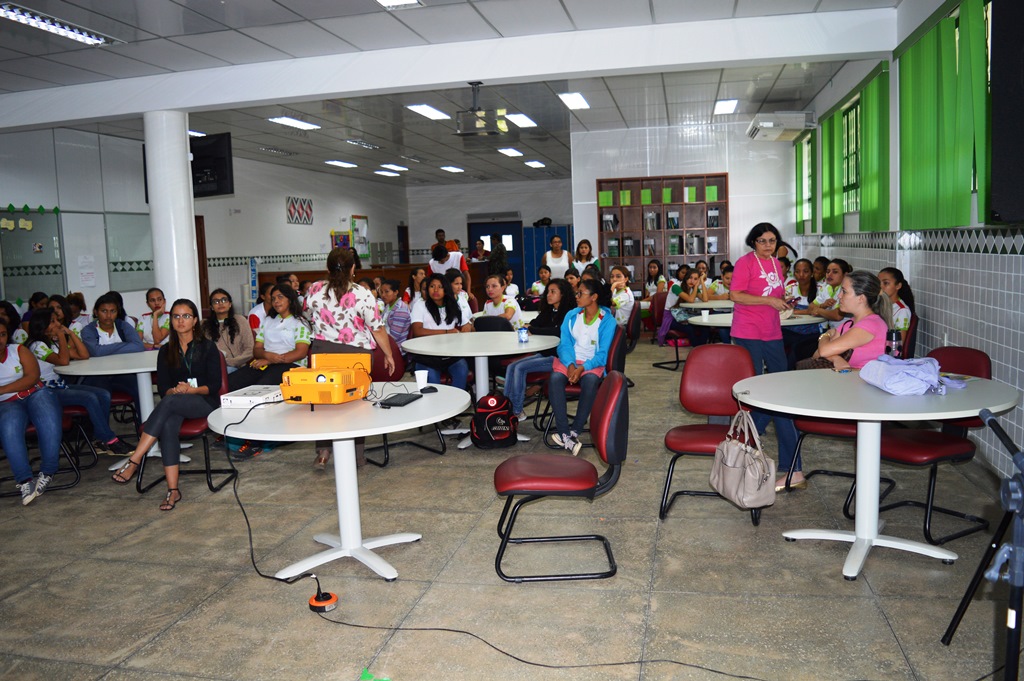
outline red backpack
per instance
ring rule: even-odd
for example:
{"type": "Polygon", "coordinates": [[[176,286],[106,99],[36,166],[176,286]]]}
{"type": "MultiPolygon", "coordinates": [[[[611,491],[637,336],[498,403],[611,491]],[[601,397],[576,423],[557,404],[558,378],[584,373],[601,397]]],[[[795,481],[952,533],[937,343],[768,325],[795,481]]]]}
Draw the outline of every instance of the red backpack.
{"type": "Polygon", "coordinates": [[[477,447],[486,449],[511,447],[517,443],[517,430],[518,418],[512,413],[511,402],[503,395],[496,395],[488,394],[477,401],[475,408],[475,412],[472,418],[470,435],[472,441],[477,447]]]}

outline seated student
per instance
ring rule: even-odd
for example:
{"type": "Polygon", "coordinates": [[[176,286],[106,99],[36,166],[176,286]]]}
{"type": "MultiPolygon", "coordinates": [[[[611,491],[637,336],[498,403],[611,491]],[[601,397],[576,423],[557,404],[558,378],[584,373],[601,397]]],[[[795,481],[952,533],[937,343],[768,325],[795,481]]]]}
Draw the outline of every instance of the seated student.
{"type": "Polygon", "coordinates": [[[899,330],[901,334],[901,342],[905,344],[912,316],[915,311],[914,295],[901,270],[894,267],[888,267],[882,269],[878,274],[883,291],[888,297],[892,306],[892,319],[891,328],[899,330]]]}
{"type": "Polygon", "coordinates": [[[605,283],[604,277],[602,271],[597,265],[592,264],[585,267],[581,274],[581,279],[592,279],[601,283],[605,283]]]}
{"type": "MultiPolygon", "coordinates": [[[[562,323],[567,313],[575,307],[575,292],[565,279],[555,279],[549,282],[545,295],[540,301],[538,316],[527,325],[530,335],[541,335],[560,336],[562,323]]],[[[510,401],[514,412],[522,423],[526,419],[524,404],[526,396],[531,396],[526,387],[526,379],[529,373],[551,372],[556,351],[552,349],[517,360],[506,368],[504,394],[510,401]]],[[[533,386],[535,394],[540,391],[540,386],[533,386]]]]}
{"type": "Polygon", "coordinates": [[[222,379],[219,352],[213,342],[204,338],[198,309],[192,301],[178,298],[171,307],[172,324],[170,341],[160,349],[157,361],[157,386],[161,399],[144,425],[138,446],[126,462],[111,478],[118,484],[127,484],[134,477],[144,457],[158,441],[168,489],[165,498],[159,507],[161,511],[172,511],[183,497],[178,488],[180,452],[179,432],[184,419],[206,417],[219,406],[219,394],[222,379]]]}
{"type": "MultiPolygon", "coordinates": [[[[708,297],[709,300],[729,300],[731,284],[734,270],[733,266],[727,266],[722,269],[722,276],[707,285],[708,297]]],[[[730,327],[720,327],[716,329],[721,342],[727,344],[731,342],[730,327]]]]}
{"type": "Polygon", "coordinates": [[[506,269],[504,274],[506,285],[506,295],[517,299],[520,295],[520,288],[513,282],[514,274],[512,268],[506,269]]]}
{"type": "Polygon", "coordinates": [[[169,338],[170,316],[165,310],[166,302],[164,294],[160,288],[149,288],[146,294],[146,303],[151,312],[143,314],[136,325],[136,330],[142,340],[146,350],[154,350],[165,344],[169,338]]]}
{"type": "Polygon", "coordinates": [[[724,275],[724,271],[726,267],[733,267],[733,263],[729,260],[724,260],[719,263],[719,279],[724,275]]]}
{"type": "Polygon", "coordinates": [[[644,283],[644,294],[642,300],[648,302],[648,308],[650,299],[656,294],[667,290],[668,283],[663,273],[660,260],[654,259],[648,263],[647,270],[647,277],[644,283]]]}
{"type": "Polygon", "coordinates": [[[29,300],[27,309],[21,319],[21,328],[27,332],[29,322],[35,310],[48,307],[49,296],[40,290],[32,294],[29,300]]]}
{"type": "Polygon", "coordinates": [[[695,269],[680,267],[677,273],[678,278],[671,286],[666,297],[665,312],[658,334],[659,345],[663,345],[665,336],[670,329],[685,334],[693,347],[707,343],[709,336],[708,330],[704,327],[699,327],[686,322],[693,313],[685,304],[699,301],[707,302],[709,294],[707,288],[702,286],[699,272],[695,269]]]}
{"type": "MultiPolygon", "coordinates": [[[[57,321],[80,339],[81,327],[73,322],[74,318],[71,311],[67,298],[58,294],[50,295],[48,306],[57,321]]],[[[73,353],[71,359],[84,359],[88,357],[87,353],[84,357],[76,357],[73,353]]]]}
{"type": "Polygon", "coordinates": [[[526,295],[536,298],[541,297],[544,293],[548,283],[551,279],[551,269],[545,265],[541,265],[537,270],[538,280],[533,283],[528,290],[526,295]]]}
{"type": "Polygon", "coordinates": [[[421,267],[414,267],[410,273],[408,286],[403,293],[402,298],[403,302],[412,309],[415,302],[422,299],[421,286],[427,275],[425,268],[421,267]]]}
{"type": "MultiPolygon", "coordinates": [[[[794,282],[786,287],[785,298],[793,303],[793,316],[810,315],[810,305],[817,297],[819,287],[813,276],[813,263],[807,259],[798,259],[794,266],[794,282]]],[[[787,357],[787,363],[790,370],[794,369],[797,361],[810,357],[817,348],[816,338],[820,331],[816,324],[795,325],[782,327],[782,334],[787,357]]]]}
{"type": "Polygon", "coordinates": [[[133,447],[117,437],[109,426],[111,402],[110,393],[104,389],[82,384],[67,384],[54,370],[54,366],[66,366],[74,359],[88,359],[88,352],[82,340],[62,324],[52,309],[37,310],[30,321],[27,346],[39,362],[41,380],[47,388],[53,390],[61,407],[70,406],[80,406],[86,408],[93,430],[93,447],[100,453],[124,456],[132,451],[133,447]]]}
{"type": "MultiPolygon", "coordinates": [[[[119,305],[120,296],[114,292],[108,292],[99,297],[95,302],[93,311],[96,320],[87,325],[82,331],[81,337],[90,357],[101,357],[110,355],[143,352],[145,348],[133,325],[123,318],[123,308],[119,305]]],[[[117,390],[127,393],[132,396],[137,412],[139,411],[139,401],[138,384],[134,374],[119,374],[115,375],[87,376],[80,383],[100,388],[112,393],[117,390]]]]}
{"type": "MultiPolygon", "coordinates": [[[[564,279],[570,286],[574,295],[580,281],[580,275],[575,266],[570,266],[566,271],[564,279]]],[[[506,292],[508,295],[508,291],[506,288],[506,292]]]]}
{"type": "Polygon", "coordinates": [[[383,301],[379,299],[376,286],[373,278],[367,277],[362,277],[357,280],[357,284],[369,292],[374,297],[374,305],[376,308],[379,316],[383,317],[384,306],[383,301]]]}
{"type": "Polygon", "coordinates": [[[827,320],[826,325],[833,330],[839,326],[843,319],[843,315],[839,308],[838,299],[844,276],[851,272],[852,268],[845,260],[837,258],[830,261],[826,269],[825,282],[823,286],[819,281],[817,297],[810,304],[808,310],[810,314],[820,316],[827,320]]]}
{"type": "Polygon", "coordinates": [[[561,327],[560,339],[549,382],[548,394],[556,427],[552,440],[576,456],[583,445],[577,439],[586,424],[604,372],[608,353],[617,328],[610,308],[610,295],[605,285],[591,279],[581,281],[577,296],[577,307],[566,314],[561,327]],[[576,406],[576,414],[571,424],[568,420],[567,411],[566,385],[580,383],[581,393],[576,406]]]}
{"type": "Polygon", "coordinates": [[[873,273],[857,269],[844,277],[839,305],[841,311],[852,316],[852,320],[847,320],[837,329],[821,334],[814,358],[830,359],[835,369],[855,368],[860,369],[868,362],[884,354],[886,337],[892,315],[890,298],[881,290],[880,280],[873,273]],[[844,358],[844,354],[853,351],[848,360],[844,358]]]}
{"type": "MultiPolygon", "coordinates": [[[[448,282],[442,274],[433,273],[426,280],[427,294],[424,301],[412,310],[410,336],[414,338],[422,336],[472,332],[471,316],[468,306],[461,305],[454,295],[448,282]]],[[[468,365],[465,358],[453,357],[436,357],[415,355],[414,359],[417,369],[424,369],[428,371],[428,383],[440,383],[442,370],[451,376],[452,386],[465,390],[468,376],[468,365]]]]}
{"type": "Polygon", "coordinates": [[[574,254],[573,261],[577,270],[582,272],[589,266],[596,266],[600,272],[600,265],[599,260],[593,252],[591,242],[587,239],[582,239],[577,242],[577,246],[574,254]]]}
{"type": "Polygon", "coordinates": [[[485,316],[502,316],[509,321],[514,329],[521,325],[521,310],[517,301],[505,293],[506,286],[502,277],[496,274],[491,274],[485,281],[485,288],[488,298],[484,305],[483,312],[485,316]]]}
{"type": "Polygon", "coordinates": [[[22,504],[27,505],[46,490],[59,466],[59,451],[62,434],[62,411],[54,392],[41,386],[39,364],[27,347],[8,344],[8,327],[0,324],[0,443],[8,461],[17,487],[21,494],[22,504]],[[27,424],[35,425],[41,454],[39,477],[34,480],[25,440],[27,424]]]}
{"type": "Polygon", "coordinates": [[[383,320],[388,333],[401,350],[401,345],[408,337],[411,321],[410,310],[407,304],[399,298],[400,283],[394,279],[384,279],[381,284],[381,298],[384,303],[383,320]]]}
{"type": "Polygon", "coordinates": [[[452,269],[444,273],[445,278],[447,279],[452,288],[453,293],[460,302],[460,304],[465,304],[467,308],[471,311],[475,308],[479,311],[479,304],[473,294],[464,289],[464,274],[460,271],[452,269]]]}
{"type": "Polygon", "coordinates": [[[225,289],[217,288],[209,295],[210,315],[203,323],[203,334],[214,343],[225,358],[228,373],[230,374],[247,365],[253,359],[254,335],[245,318],[235,311],[231,296],[225,289]]]}
{"type": "Polygon", "coordinates": [[[249,312],[247,316],[250,329],[255,332],[258,329],[272,309],[270,298],[271,292],[275,284],[268,282],[264,282],[259,289],[259,298],[257,303],[249,312]]]}
{"type": "Polygon", "coordinates": [[[12,345],[22,345],[27,339],[27,332],[21,326],[21,317],[14,305],[7,301],[0,301],[0,324],[6,327],[8,331],[8,342],[12,345]]]}
{"type": "Polygon", "coordinates": [[[812,265],[812,272],[816,282],[820,285],[824,282],[827,268],[831,260],[823,256],[820,256],[815,258],[812,265]]]}
{"type": "Polygon", "coordinates": [[[792,263],[787,256],[782,256],[777,258],[782,266],[782,278],[784,283],[784,287],[787,288],[791,286],[796,281],[794,276],[791,273],[792,267],[792,263]]]}
{"type": "Polygon", "coordinates": [[[118,308],[118,319],[128,322],[134,329],[139,319],[127,314],[124,304],[123,297],[120,292],[112,290],[108,292],[113,298],[118,308]]]}
{"type": "Polygon", "coordinates": [[[80,292],[72,292],[67,295],[67,300],[71,313],[71,318],[66,320],[66,324],[71,330],[75,331],[77,325],[79,334],[81,329],[92,321],[92,317],[86,305],[84,295],[80,292]]]}
{"type": "Polygon", "coordinates": [[[481,239],[476,239],[474,250],[470,252],[469,257],[473,260],[486,260],[490,255],[490,251],[485,249],[485,242],[481,239]]]}
{"type": "Polygon", "coordinates": [[[609,275],[612,294],[612,306],[616,323],[621,327],[625,327],[628,321],[635,303],[633,292],[629,289],[629,271],[625,266],[617,265],[612,267],[609,275]]]}
{"type": "Polygon", "coordinates": [[[253,359],[245,366],[241,367],[229,376],[229,387],[231,391],[254,385],[271,385],[280,384],[284,373],[293,368],[307,366],[308,347],[311,342],[311,327],[302,313],[297,294],[290,285],[276,285],[272,288],[270,297],[272,310],[256,332],[253,350],[253,359]]]}

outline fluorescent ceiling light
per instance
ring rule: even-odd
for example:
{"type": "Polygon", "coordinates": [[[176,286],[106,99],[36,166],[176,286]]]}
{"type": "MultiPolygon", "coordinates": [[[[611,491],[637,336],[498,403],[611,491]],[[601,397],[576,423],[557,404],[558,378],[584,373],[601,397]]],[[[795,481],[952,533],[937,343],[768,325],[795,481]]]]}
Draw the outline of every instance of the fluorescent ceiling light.
{"type": "Polygon", "coordinates": [[[738,99],[728,99],[726,100],[720,100],[716,101],[714,106],[713,115],[723,115],[734,114],[738,104],[738,99]]]}
{"type": "Polygon", "coordinates": [[[345,139],[346,143],[362,147],[362,148],[370,150],[376,150],[380,149],[380,147],[361,139],[345,139]]]}
{"type": "Polygon", "coordinates": [[[402,9],[409,8],[421,5],[420,0],[376,0],[376,2],[385,8],[390,10],[397,9],[402,9]]]}
{"type": "Polygon", "coordinates": [[[572,110],[585,109],[589,109],[590,105],[580,93],[562,93],[558,95],[568,109],[572,110]]]}
{"type": "Polygon", "coordinates": [[[452,173],[460,173],[464,172],[464,169],[454,166],[443,166],[439,169],[452,173]]]}
{"type": "Polygon", "coordinates": [[[342,168],[354,168],[358,167],[357,164],[352,163],[338,160],[329,160],[324,162],[325,164],[334,166],[342,168]]]}
{"type": "Polygon", "coordinates": [[[306,131],[320,129],[321,126],[287,116],[281,116],[279,117],[269,118],[268,121],[306,131]]]}
{"type": "Polygon", "coordinates": [[[532,168],[537,168],[537,169],[546,167],[545,164],[539,161],[534,160],[525,162],[525,166],[526,165],[532,168]]]}
{"type": "Polygon", "coordinates": [[[520,128],[528,128],[537,127],[537,125],[534,121],[524,114],[518,113],[508,114],[504,117],[520,128]]]}
{"type": "Polygon", "coordinates": [[[381,167],[390,170],[398,172],[408,171],[408,168],[406,167],[394,164],[381,164],[381,167]]]}
{"type": "Polygon", "coordinates": [[[123,42],[39,12],[10,3],[0,3],[0,17],[60,36],[92,46],[108,45],[117,42],[123,42]]]}
{"type": "Polygon", "coordinates": [[[191,129],[187,131],[189,137],[205,137],[206,133],[198,131],[192,130],[191,129]]]}
{"type": "Polygon", "coordinates": [[[400,177],[400,173],[382,170],[378,171],[374,171],[376,174],[388,177],[400,177]]]}
{"type": "Polygon", "coordinates": [[[519,157],[523,156],[523,153],[514,148],[504,148],[496,150],[500,153],[505,155],[509,157],[519,157]]]}
{"type": "Polygon", "coordinates": [[[450,116],[443,112],[427,104],[418,104],[405,107],[412,111],[432,120],[443,120],[450,119],[450,116]]]}
{"type": "Polygon", "coordinates": [[[259,147],[258,149],[263,152],[281,156],[290,156],[297,155],[293,152],[285,151],[275,147],[259,147]]]}

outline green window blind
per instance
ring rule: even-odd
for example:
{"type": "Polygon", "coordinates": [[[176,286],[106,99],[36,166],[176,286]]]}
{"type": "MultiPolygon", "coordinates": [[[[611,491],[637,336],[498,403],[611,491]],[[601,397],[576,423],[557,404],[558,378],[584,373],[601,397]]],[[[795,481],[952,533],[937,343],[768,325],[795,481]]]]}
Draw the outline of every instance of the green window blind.
{"type": "Polygon", "coordinates": [[[822,233],[841,233],[843,229],[843,136],[842,113],[841,110],[821,122],[822,140],[822,233]]]}
{"type": "Polygon", "coordinates": [[[890,184],[889,161],[889,74],[884,70],[868,83],[862,91],[860,103],[861,128],[860,169],[860,231],[888,231],[890,225],[889,216],[890,184]]]}

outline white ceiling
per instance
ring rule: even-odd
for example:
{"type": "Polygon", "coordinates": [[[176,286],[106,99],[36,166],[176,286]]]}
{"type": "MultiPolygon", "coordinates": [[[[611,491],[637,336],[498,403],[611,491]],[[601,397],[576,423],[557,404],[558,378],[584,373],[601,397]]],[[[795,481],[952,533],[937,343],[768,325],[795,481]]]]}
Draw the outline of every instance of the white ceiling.
{"type": "MultiPolygon", "coordinates": [[[[92,48],[10,22],[0,23],[0,94],[20,91],[241,64],[344,53],[528,35],[544,35],[613,27],[896,7],[902,0],[421,0],[423,7],[388,12],[372,0],[26,0],[23,5],[123,41],[111,47],[92,48]]],[[[817,62],[541,82],[481,88],[480,106],[528,114],[539,127],[512,131],[513,140],[485,141],[456,137],[454,120],[431,121],[404,108],[410,104],[427,103],[451,115],[471,107],[471,88],[331,100],[190,114],[190,128],[208,133],[231,132],[235,156],[394,183],[373,173],[381,163],[395,163],[411,168],[398,182],[425,184],[565,178],[570,177],[570,131],[710,123],[715,99],[738,98],[741,104],[735,115],[715,120],[747,119],[753,113],[803,109],[845,62],[817,62]],[[265,121],[275,115],[290,115],[322,125],[320,130],[305,133],[265,121]],[[556,95],[570,90],[583,93],[592,108],[569,112],[556,95]],[[361,167],[344,171],[323,165],[332,158],[356,163],[361,167]],[[494,150],[510,144],[524,153],[523,158],[507,158],[494,150]],[[348,139],[361,139],[381,148],[372,151],[344,142],[348,139]],[[445,164],[464,168],[466,173],[452,174],[438,169],[445,164]],[[547,167],[536,171],[522,164],[537,159],[547,167]]],[[[76,126],[80,129],[142,139],[142,120],[137,118],[76,126]]]]}

